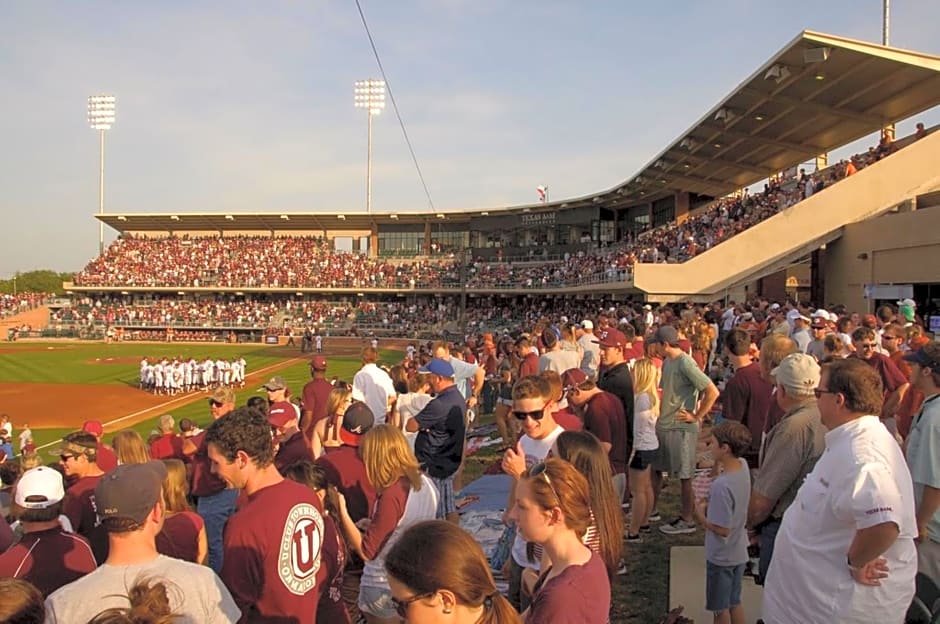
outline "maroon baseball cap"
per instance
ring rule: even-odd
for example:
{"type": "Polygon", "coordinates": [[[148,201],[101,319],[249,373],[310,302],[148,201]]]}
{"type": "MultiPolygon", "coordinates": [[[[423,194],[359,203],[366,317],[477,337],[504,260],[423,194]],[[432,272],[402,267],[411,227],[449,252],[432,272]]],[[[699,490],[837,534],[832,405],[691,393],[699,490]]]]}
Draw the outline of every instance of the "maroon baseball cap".
{"type": "Polygon", "coordinates": [[[101,422],[97,420],[89,420],[85,421],[82,427],[82,431],[98,436],[103,435],[103,426],[101,422]]]}
{"type": "Polygon", "coordinates": [[[270,424],[276,427],[285,427],[289,421],[298,419],[296,410],[291,402],[284,401],[280,401],[271,404],[268,414],[268,420],[270,424]]]}
{"type": "Polygon", "coordinates": [[[321,371],[325,371],[327,368],[327,358],[321,355],[316,355],[311,359],[310,365],[313,370],[321,371]]]}
{"type": "Polygon", "coordinates": [[[586,374],[580,368],[571,368],[564,372],[561,377],[562,384],[565,391],[577,386],[587,380],[586,374]]]}
{"type": "Polygon", "coordinates": [[[358,401],[354,401],[347,409],[343,416],[342,426],[340,429],[340,438],[344,444],[356,447],[360,445],[362,436],[374,426],[375,422],[375,418],[370,408],[364,402],[358,401]]]}
{"type": "Polygon", "coordinates": [[[603,347],[624,347],[628,344],[625,335],[620,330],[613,328],[607,328],[600,333],[597,340],[591,341],[603,347]]]}

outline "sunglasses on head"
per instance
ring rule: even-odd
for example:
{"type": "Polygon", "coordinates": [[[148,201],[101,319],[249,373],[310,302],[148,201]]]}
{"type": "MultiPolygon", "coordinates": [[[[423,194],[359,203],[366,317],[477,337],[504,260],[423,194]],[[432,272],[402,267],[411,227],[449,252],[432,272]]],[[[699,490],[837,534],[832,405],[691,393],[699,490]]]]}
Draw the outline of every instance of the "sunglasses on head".
{"type": "Polygon", "coordinates": [[[518,411],[514,410],[512,413],[515,418],[523,422],[526,418],[530,418],[537,421],[541,420],[544,416],[545,406],[537,410],[531,411],[518,411]]]}
{"type": "Polygon", "coordinates": [[[396,612],[399,617],[403,619],[407,619],[408,611],[411,605],[416,601],[433,596],[435,592],[431,592],[429,593],[419,594],[404,600],[400,600],[393,597],[391,599],[395,607],[396,612]]]}
{"type": "Polygon", "coordinates": [[[547,466],[544,461],[539,463],[534,465],[529,470],[527,474],[529,478],[535,478],[542,477],[551,490],[557,501],[560,503],[561,501],[560,497],[554,487],[546,471],[547,466]]]}

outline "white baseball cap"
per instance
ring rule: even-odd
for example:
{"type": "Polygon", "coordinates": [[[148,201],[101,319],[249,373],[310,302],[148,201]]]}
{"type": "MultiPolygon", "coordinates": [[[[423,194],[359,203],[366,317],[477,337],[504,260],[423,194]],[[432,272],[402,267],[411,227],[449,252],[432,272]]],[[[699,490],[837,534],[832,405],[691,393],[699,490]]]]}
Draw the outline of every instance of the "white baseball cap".
{"type": "Polygon", "coordinates": [[[895,303],[900,306],[904,306],[909,307],[916,308],[916,302],[909,298],[905,298],[907,299],[900,300],[895,303]]]}
{"type": "Polygon", "coordinates": [[[15,503],[23,509],[45,509],[61,501],[65,494],[62,475],[57,471],[47,466],[40,466],[27,471],[22,476],[16,486],[15,503]]]}
{"type": "Polygon", "coordinates": [[[584,329],[593,329],[594,325],[592,321],[590,320],[583,320],[581,323],[581,327],[584,329]]]}
{"type": "Polygon", "coordinates": [[[787,320],[791,320],[802,319],[810,323],[811,319],[802,314],[799,310],[795,309],[789,311],[787,315],[787,320]]]}

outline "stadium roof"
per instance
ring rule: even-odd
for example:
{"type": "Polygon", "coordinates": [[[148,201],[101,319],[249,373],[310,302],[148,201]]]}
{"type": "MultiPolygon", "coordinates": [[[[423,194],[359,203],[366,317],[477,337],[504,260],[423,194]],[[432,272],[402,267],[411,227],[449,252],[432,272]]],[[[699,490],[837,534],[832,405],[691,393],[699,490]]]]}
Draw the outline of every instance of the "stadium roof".
{"type": "Polygon", "coordinates": [[[617,207],[633,205],[683,191],[717,198],[871,134],[891,123],[911,117],[940,104],[940,57],[805,30],[777,53],[636,174],[615,188],[578,198],[528,206],[480,208],[472,211],[375,213],[250,213],[106,214],[97,217],[118,231],[226,230],[368,230],[376,223],[440,223],[446,220],[464,222],[485,212],[511,213],[595,205],[617,207]]]}

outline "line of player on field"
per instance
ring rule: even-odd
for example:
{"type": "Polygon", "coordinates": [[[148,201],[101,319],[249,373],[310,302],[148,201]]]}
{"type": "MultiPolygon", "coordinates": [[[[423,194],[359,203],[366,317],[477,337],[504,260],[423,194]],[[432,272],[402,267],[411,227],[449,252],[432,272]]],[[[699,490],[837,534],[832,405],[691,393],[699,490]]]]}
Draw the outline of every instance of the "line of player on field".
{"type": "Polygon", "coordinates": [[[223,359],[213,360],[210,356],[201,361],[194,358],[177,358],[171,360],[164,358],[152,362],[147,358],[143,358],[140,364],[140,376],[139,387],[155,394],[175,395],[182,392],[207,391],[212,388],[231,386],[245,387],[246,361],[241,357],[230,361],[223,359]]]}

